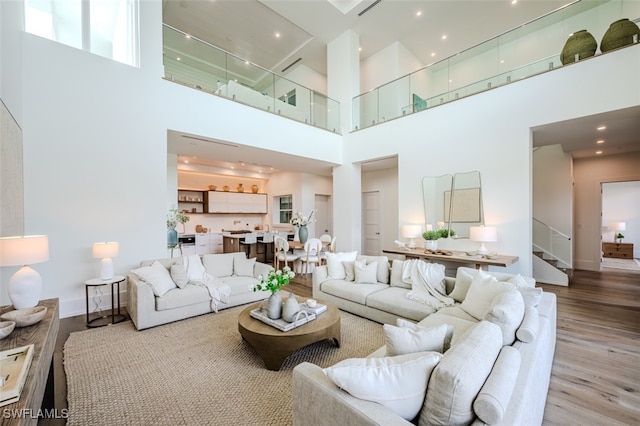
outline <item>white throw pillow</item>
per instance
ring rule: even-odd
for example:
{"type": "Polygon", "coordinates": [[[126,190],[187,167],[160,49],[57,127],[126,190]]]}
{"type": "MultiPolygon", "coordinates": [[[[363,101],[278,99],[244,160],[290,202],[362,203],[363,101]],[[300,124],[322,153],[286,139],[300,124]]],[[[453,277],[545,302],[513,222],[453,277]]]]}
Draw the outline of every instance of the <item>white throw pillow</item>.
{"type": "Polygon", "coordinates": [[[176,288],[176,285],[172,279],[167,268],[157,261],[154,261],[150,266],[138,268],[130,271],[140,279],[149,285],[156,296],[160,297],[170,290],[176,288]]]}
{"type": "Polygon", "coordinates": [[[357,251],[352,252],[327,253],[327,260],[328,278],[333,279],[345,279],[346,277],[345,269],[343,263],[347,261],[355,261],[357,256],[357,251]]]}
{"type": "Polygon", "coordinates": [[[256,258],[247,259],[243,259],[239,257],[235,257],[233,263],[234,261],[234,271],[235,275],[240,276],[254,277],[254,267],[256,262],[256,258]]]}
{"type": "MultiPolygon", "coordinates": [[[[406,320],[401,318],[397,318],[396,323],[397,327],[403,327],[411,329],[416,331],[427,328],[439,326],[436,320],[436,324],[432,325],[427,325],[417,324],[406,320]]],[[[449,349],[451,344],[455,327],[450,324],[446,324],[446,331],[443,344],[443,353],[449,349]]]]}
{"type": "Polygon", "coordinates": [[[418,328],[396,326],[385,324],[383,330],[385,337],[387,356],[394,356],[418,352],[434,351],[439,353],[443,352],[445,338],[448,328],[446,324],[432,327],[416,327],[418,328]]]}
{"type": "Polygon", "coordinates": [[[407,420],[411,420],[416,417],[422,407],[430,375],[442,357],[442,354],[434,352],[422,352],[393,357],[349,359],[340,362],[331,367],[324,369],[325,374],[340,388],[357,398],[379,403],[407,420]]]}
{"type": "Polygon", "coordinates": [[[457,269],[455,282],[454,287],[449,296],[458,302],[462,302],[464,301],[471,284],[475,276],[478,276],[476,271],[471,272],[461,267],[457,269]]]}
{"type": "Polygon", "coordinates": [[[355,282],[358,283],[377,284],[377,272],[378,264],[377,262],[373,262],[367,265],[362,262],[355,261],[354,264],[355,278],[355,282]]]}
{"type": "Polygon", "coordinates": [[[542,297],[543,291],[541,288],[529,287],[520,287],[518,289],[522,296],[527,307],[534,307],[538,306],[542,297]]]}
{"type": "Polygon", "coordinates": [[[189,281],[189,278],[185,269],[181,264],[172,264],[170,271],[170,275],[172,279],[179,288],[184,288],[189,281]]]}
{"type": "Polygon", "coordinates": [[[344,261],[346,262],[342,262],[345,270],[345,280],[348,281],[354,281],[355,279],[355,272],[354,268],[355,266],[355,262],[353,261],[344,261]]]}
{"type": "Polygon", "coordinates": [[[404,261],[395,259],[392,260],[392,264],[390,276],[390,285],[393,287],[397,287],[402,288],[411,289],[411,285],[409,283],[405,283],[402,279],[402,276],[404,261]]]}
{"type": "Polygon", "coordinates": [[[491,306],[484,319],[498,325],[501,329],[503,337],[503,345],[511,345],[516,339],[516,331],[520,326],[523,320],[525,309],[524,301],[519,291],[514,288],[498,293],[492,302],[491,306]]]}
{"type": "Polygon", "coordinates": [[[532,282],[528,282],[522,275],[518,274],[509,279],[507,282],[513,284],[518,288],[530,288],[535,286],[535,282],[530,278],[528,279],[532,282]]]}
{"type": "Polygon", "coordinates": [[[372,256],[368,255],[366,256],[358,256],[355,260],[363,262],[366,264],[369,264],[375,262],[378,264],[376,281],[380,283],[384,283],[388,284],[390,276],[389,265],[389,260],[387,256],[372,256]]]}
{"type": "Polygon", "coordinates": [[[482,271],[478,271],[471,284],[464,300],[460,306],[460,308],[478,320],[482,320],[490,309],[493,300],[498,293],[516,287],[512,284],[506,283],[498,281],[495,277],[482,271]]]}

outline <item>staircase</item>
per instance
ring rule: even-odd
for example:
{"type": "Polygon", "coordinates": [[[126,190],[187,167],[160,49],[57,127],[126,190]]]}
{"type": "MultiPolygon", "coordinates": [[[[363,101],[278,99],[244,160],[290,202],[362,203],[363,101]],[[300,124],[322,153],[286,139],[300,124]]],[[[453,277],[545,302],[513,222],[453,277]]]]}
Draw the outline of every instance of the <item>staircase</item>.
{"type": "Polygon", "coordinates": [[[534,218],[533,221],[533,244],[532,255],[533,275],[537,282],[564,286],[568,286],[573,272],[572,265],[572,246],[570,237],[534,218]]]}

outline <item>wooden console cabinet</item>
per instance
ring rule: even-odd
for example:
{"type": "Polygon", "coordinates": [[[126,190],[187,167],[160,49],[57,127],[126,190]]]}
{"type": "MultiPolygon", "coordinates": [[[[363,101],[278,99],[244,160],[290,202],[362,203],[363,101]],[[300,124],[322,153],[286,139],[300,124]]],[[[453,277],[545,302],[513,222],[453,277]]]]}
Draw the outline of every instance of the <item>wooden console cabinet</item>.
{"type": "Polygon", "coordinates": [[[603,257],[616,258],[633,259],[633,255],[634,251],[633,247],[633,243],[624,243],[606,242],[602,242],[603,257]]]}

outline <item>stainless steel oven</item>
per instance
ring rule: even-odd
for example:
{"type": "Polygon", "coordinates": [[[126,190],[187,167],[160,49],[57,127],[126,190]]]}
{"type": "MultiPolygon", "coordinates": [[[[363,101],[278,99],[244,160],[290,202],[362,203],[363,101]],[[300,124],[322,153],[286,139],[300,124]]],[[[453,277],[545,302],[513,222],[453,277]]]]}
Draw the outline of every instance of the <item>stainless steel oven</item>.
{"type": "Polygon", "coordinates": [[[196,241],[194,240],[196,239],[195,234],[183,234],[178,236],[178,241],[182,246],[195,246],[196,241]]]}

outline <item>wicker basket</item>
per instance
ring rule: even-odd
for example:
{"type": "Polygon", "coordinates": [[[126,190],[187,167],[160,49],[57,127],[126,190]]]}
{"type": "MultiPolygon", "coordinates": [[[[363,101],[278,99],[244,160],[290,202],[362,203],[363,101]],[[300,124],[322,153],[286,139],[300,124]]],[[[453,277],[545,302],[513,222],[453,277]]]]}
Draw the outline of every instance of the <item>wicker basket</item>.
{"type": "Polygon", "coordinates": [[[604,35],[602,39],[600,48],[602,53],[603,53],[629,45],[634,44],[634,35],[636,35],[636,43],[640,38],[640,28],[633,22],[626,18],[623,18],[612,23],[604,35]]]}
{"type": "Polygon", "coordinates": [[[580,30],[570,35],[563,48],[561,54],[561,61],[563,65],[575,62],[577,54],[577,60],[581,60],[593,56],[597,49],[597,43],[594,37],[586,30],[580,30]]]}

